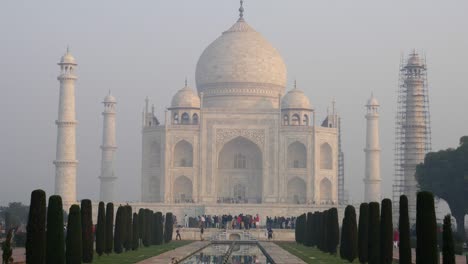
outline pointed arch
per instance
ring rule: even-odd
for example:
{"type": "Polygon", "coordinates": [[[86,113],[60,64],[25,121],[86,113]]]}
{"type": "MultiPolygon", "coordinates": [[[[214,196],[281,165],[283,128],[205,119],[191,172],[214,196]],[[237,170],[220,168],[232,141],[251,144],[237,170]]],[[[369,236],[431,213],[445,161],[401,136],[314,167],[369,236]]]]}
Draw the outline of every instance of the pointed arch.
{"type": "Polygon", "coordinates": [[[189,202],[192,200],[193,188],[192,182],[188,177],[184,176],[179,176],[174,182],[173,193],[175,202],[180,202],[184,203],[185,202],[189,202]]]}
{"type": "Polygon", "coordinates": [[[299,114],[293,114],[291,120],[291,125],[297,126],[300,125],[300,118],[299,114]]]}
{"type": "Polygon", "coordinates": [[[242,136],[238,136],[224,144],[219,153],[218,158],[218,167],[216,183],[217,193],[218,197],[222,200],[234,201],[253,203],[257,203],[261,202],[263,189],[263,154],[259,146],[252,141],[242,136]]]}
{"type": "Polygon", "coordinates": [[[194,113],[192,116],[192,122],[194,125],[198,125],[199,121],[199,117],[197,113],[194,113]]]}
{"type": "Polygon", "coordinates": [[[193,149],[192,144],[185,140],[181,140],[176,144],[174,148],[173,163],[174,167],[193,167],[193,149]]]}
{"type": "Polygon", "coordinates": [[[190,117],[188,113],[184,112],[181,116],[181,124],[189,124],[190,122],[190,117]]]}
{"type": "Polygon", "coordinates": [[[287,167],[290,168],[306,168],[307,166],[307,151],[306,146],[302,143],[298,141],[295,141],[288,146],[287,153],[287,167]]]}
{"type": "Polygon", "coordinates": [[[332,200],[332,184],[330,180],[326,178],[323,178],[320,183],[320,201],[325,202],[331,202],[332,200]]]}
{"type": "Polygon", "coordinates": [[[294,204],[304,204],[306,201],[306,182],[302,179],[298,177],[294,177],[293,179],[289,180],[287,187],[287,190],[288,202],[294,204]]]}
{"type": "Polygon", "coordinates": [[[320,168],[329,170],[333,169],[333,152],[331,146],[327,143],[323,143],[320,147],[320,168]]]}

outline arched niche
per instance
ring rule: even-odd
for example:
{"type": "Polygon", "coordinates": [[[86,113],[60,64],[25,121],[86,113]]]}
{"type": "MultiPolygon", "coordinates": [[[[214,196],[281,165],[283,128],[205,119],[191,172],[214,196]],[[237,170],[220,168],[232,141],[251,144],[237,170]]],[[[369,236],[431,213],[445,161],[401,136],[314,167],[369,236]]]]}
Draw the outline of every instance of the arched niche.
{"type": "Polygon", "coordinates": [[[302,143],[295,141],[288,146],[287,155],[287,167],[290,168],[306,168],[307,166],[307,153],[306,146],[302,143]]]}
{"type": "Polygon", "coordinates": [[[175,179],[173,190],[174,200],[174,201],[183,203],[192,201],[193,188],[192,181],[188,178],[185,176],[180,176],[175,179]]]}
{"type": "Polygon", "coordinates": [[[288,181],[287,190],[288,202],[294,204],[304,204],[306,201],[306,182],[302,179],[298,177],[296,177],[288,181]]]}
{"type": "Polygon", "coordinates": [[[176,145],[174,149],[174,157],[173,161],[174,163],[174,167],[193,167],[193,149],[192,144],[185,140],[180,140],[176,145]]]}
{"type": "Polygon", "coordinates": [[[263,155],[259,147],[255,143],[248,139],[240,136],[231,140],[223,145],[218,155],[217,184],[217,195],[220,200],[225,201],[232,201],[253,203],[257,203],[261,202],[263,189],[262,185],[263,155]],[[245,195],[239,199],[239,194],[245,192],[245,195]],[[244,190],[238,186],[244,186],[244,190]]]}
{"type": "Polygon", "coordinates": [[[150,149],[150,153],[149,157],[150,159],[150,163],[151,167],[160,167],[161,163],[161,147],[159,143],[160,142],[154,141],[151,144],[150,149]]]}
{"type": "Polygon", "coordinates": [[[326,178],[325,178],[320,181],[320,201],[323,202],[331,202],[332,200],[332,184],[330,180],[326,178]]]}
{"type": "Polygon", "coordinates": [[[329,170],[333,169],[333,159],[332,150],[331,146],[327,143],[323,143],[320,147],[320,168],[329,170]]]}

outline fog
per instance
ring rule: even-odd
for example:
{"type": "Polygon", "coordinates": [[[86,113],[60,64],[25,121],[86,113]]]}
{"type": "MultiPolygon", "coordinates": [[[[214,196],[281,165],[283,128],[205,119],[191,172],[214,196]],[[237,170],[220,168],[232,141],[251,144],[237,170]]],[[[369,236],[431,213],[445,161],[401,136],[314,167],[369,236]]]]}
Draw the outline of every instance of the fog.
{"type": "MultiPolygon", "coordinates": [[[[116,172],[119,198],[124,201],[135,201],[140,198],[141,156],[141,113],[146,95],[155,105],[157,116],[161,121],[174,93],[183,86],[186,76],[190,86],[195,87],[195,65],[204,48],[237,20],[239,3],[235,0],[107,1],[2,1],[0,9],[0,165],[0,205],[13,201],[29,202],[30,191],[41,187],[49,194],[53,194],[55,171],[54,164],[57,127],[54,122],[57,117],[59,88],[57,63],[68,45],[78,63],[76,92],[78,173],[77,178],[78,198],[99,199],[100,149],[102,133],[102,100],[110,88],[117,101],[117,137],[116,172]]],[[[380,100],[383,194],[390,198],[393,173],[394,121],[400,57],[414,48],[427,55],[433,150],[456,147],[461,136],[468,134],[467,78],[468,74],[468,1],[375,1],[245,0],[245,20],[273,44],[282,55],[288,68],[288,90],[295,81],[310,99],[320,121],[324,118],[331,101],[335,97],[342,120],[343,148],[345,155],[345,184],[354,202],[363,200],[365,126],[365,103],[372,92],[380,100]]]]}

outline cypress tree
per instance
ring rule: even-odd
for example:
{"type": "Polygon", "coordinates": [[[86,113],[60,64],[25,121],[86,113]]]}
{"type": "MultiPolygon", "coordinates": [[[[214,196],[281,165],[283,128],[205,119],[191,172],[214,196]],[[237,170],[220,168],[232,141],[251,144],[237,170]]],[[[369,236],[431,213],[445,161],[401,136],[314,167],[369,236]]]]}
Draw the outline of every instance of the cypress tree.
{"type": "Polygon", "coordinates": [[[66,243],[66,264],[82,264],[82,231],[80,207],[76,204],[71,206],[69,211],[67,228],[66,243]]]}
{"type": "Polygon", "coordinates": [[[451,217],[450,215],[446,215],[444,219],[443,230],[443,245],[442,249],[443,255],[443,264],[455,264],[455,257],[454,242],[451,223],[451,217]]]}
{"type": "Polygon", "coordinates": [[[165,237],[164,242],[166,243],[170,243],[168,242],[172,241],[173,233],[173,215],[171,212],[167,212],[169,213],[166,213],[165,222],[165,228],[164,233],[165,237]]]}
{"type": "Polygon", "coordinates": [[[163,244],[164,236],[163,225],[162,212],[156,212],[155,215],[156,220],[156,224],[155,229],[157,230],[156,245],[161,245],[163,244]]]}
{"type": "Polygon", "coordinates": [[[316,214],[315,212],[311,214],[311,246],[314,247],[317,245],[316,228],[316,223],[317,219],[316,214]]]}
{"type": "Polygon", "coordinates": [[[296,243],[301,244],[300,231],[301,227],[302,227],[301,225],[302,215],[301,215],[296,218],[295,233],[295,239],[296,243]]]}
{"type": "Polygon", "coordinates": [[[368,203],[361,203],[360,208],[359,218],[358,235],[358,254],[360,263],[367,263],[369,258],[368,257],[368,235],[369,229],[368,225],[369,217],[369,207],[368,203]]]}
{"type": "Polygon", "coordinates": [[[45,229],[46,225],[46,193],[42,190],[34,190],[31,194],[31,200],[30,204],[27,228],[26,241],[26,264],[45,264],[46,247],[46,233],[45,229]]]}
{"type": "Polygon", "coordinates": [[[321,229],[319,230],[321,238],[321,241],[319,249],[322,251],[327,253],[328,251],[328,246],[327,248],[328,242],[328,236],[327,238],[329,227],[329,212],[330,211],[326,210],[322,212],[322,213],[321,229]]]}
{"type": "Polygon", "coordinates": [[[114,228],[114,207],[113,203],[107,203],[106,207],[106,211],[105,238],[106,236],[105,243],[105,252],[108,256],[108,254],[112,253],[114,236],[113,230],[114,228]]]}
{"type": "Polygon", "coordinates": [[[340,254],[341,258],[350,261],[348,262],[353,262],[357,255],[357,235],[358,231],[357,230],[356,215],[355,208],[349,204],[345,209],[345,215],[343,220],[341,240],[340,247],[340,254]]]}
{"type": "Polygon", "coordinates": [[[312,230],[314,243],[314,246],[318,248],[321,241],[320,238],[320,234],[319,230],[320,230],[321,221],[320,216],[321,218],[321,213],[317,211],[315,211],[312,216],[313,218],[313,225],[314,225],[312,230]]]}
{"type": "Polygon", "coordinates": [[[105,241],[106,243],[106,219],[104,202],[100,202],[98,208],[98,214],[96,232],[96,253],[100,256],[104,253],[106,246],[105,241]]]}
{"type": "Polygon", "coordinates": [[[437,236],[436,232],[437,228],[436,223],[436,219],[434,205],[434,199],[432,193],[423,191],[417,194],[417,205],[416,228],[417,237],[416,258],[416,264],[438,264],[437,240],[437,236]]]}
{"type": "Polygon", "coordinates": [[[143,229],[144,231],[142,235],[142,244],[146,247],[150,246],[149,245],[149,239],[148,235],[149,229],[148,217],[149,211],[148,209],[144,209],[142,212],[143,224],[143,229]]]}
{"type": "Polygon", "coordinates": [[[405,195],[401,195],[399,205],[399,263],[404,264],[411,264],[411,257],[412,251],[411,253],[410,238],[410,228],[408,208],[408,200],[405,195]]]}
{"type": "Polygon", "coordinates": [[[137,250],[139,246],[139,230],[138,226],[139,222],[138,215],[137,213],[133,213],[132,231],[132,250],[137,250]]]}
{"type": "Polygon", "coordinates": [[[139,243],[141,246],[143,238],[143,234],[145,233],[145,228],[144,219],[145,219],[143,215],[144,213],[144,209],[142,208],[141,207],[138,211],[138,221],[139,231],[138,235],[139,239],[139,243]]]}
{"type": "Polygon", "coordinates": [[[368,241],[368,258],[369,264],[380,264],[380,254],[381,256],[380,249],[380,206],[378,202],[370,202],[369,205],[369,209],[368,236],[369,236],[368,241]]]}
{"type": "Polygon", "coordinates": [[[124,207],[125,216],[124,214],[125,228],[125,233],[124,246],[126,251],[128,251],[132,249],[132,241],[133,237],[132,226],[133,226],[132,219],[132,210],[131,206],[127,205],[124,207]]]}
{"type": "Polygon", "coordinates": [[[81,213],[82,235],[82,263],[92,263],[94,250],[93,246],[94,238],[93,230],[92,213],[92,207],[91,200],[87,199],[81,200],[81,213]]]}
{"type": "Polygon", "coordinates": [[[309,212],[307,214],[305,230],[305,234],[304,245],[309,246],[307,247],[313,246],[312,240],[313,238],[312,230],[313,228],[312,218],[312,214],[313,213],[309,212]]]}
{"type": "Polygon", "coordinates": [[[148,228],[147,233],[148,231],[147,238],[149,246],[154,244],[153,237],[154,227],[155,229],[153,218],[154,213],[153,211],[148,209],[147,214],[147,224],[148,228]]]}
{"type": "Polygon", "coordinates": [[[328,223],[327,243],[328,241],[327,248],[328,252],[333,255],[337,253],[337,248],[339,241],[339,226],[338,213],[337,208],[331,208],[328,213],[329,218],[328,219],[329,225],[328,223]]]}
{"type": "Polygon", "coordinates": [[[122,253],[123,250],[122,245],[122,220],[122,213],[123,215],[122,208],[124,207],[120,206],[119,206],[116,213],[115,221],[114,238],[114,252],[118,254],[122,253]]]}
{"type": "Polygon", "coordinates": [[[380,244],[381,264],[391,264],[393,261],[393,233],[392,210],[392,203],[390,199],[383,199],[382,202],[381,214],[380,233],[380,244]]]}
{"type": "Polygon", "coordinates": [[[60,196],[56,195],[49,196],[49,201],[47,213],[46,246],[46,263],[51,264],[61,264],[65,263],[65,243],[64,234],[63,211],[62,200],[60,196]]]}

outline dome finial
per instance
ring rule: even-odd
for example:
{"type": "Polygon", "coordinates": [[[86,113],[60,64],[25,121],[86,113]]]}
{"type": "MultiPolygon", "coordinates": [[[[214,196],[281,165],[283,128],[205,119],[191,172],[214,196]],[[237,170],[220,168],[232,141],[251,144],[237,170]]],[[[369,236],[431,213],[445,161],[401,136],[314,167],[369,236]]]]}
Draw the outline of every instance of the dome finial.
{"type": "Polygon", "coordinates": [[[187,77],[185,77],[185,87],[189,86],[188,85],[187,77]]]}
{"type": "Polygon", "coordinates": [[[240,0],[239,16],[240,19],[243,19],[244,8],[243,7],[243,0],[240,0]]]}
{"type": "Polygon", "coordinates": [[[295,79],[294,82],[294,89],[297,89],[297,79],[295,79]]]}

